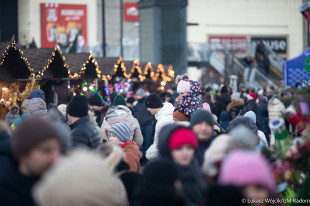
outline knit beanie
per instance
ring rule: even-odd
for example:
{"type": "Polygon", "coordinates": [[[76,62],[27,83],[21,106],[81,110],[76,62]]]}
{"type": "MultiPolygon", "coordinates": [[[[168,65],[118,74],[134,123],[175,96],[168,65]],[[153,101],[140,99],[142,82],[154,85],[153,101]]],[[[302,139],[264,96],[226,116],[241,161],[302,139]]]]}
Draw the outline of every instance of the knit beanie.
{"type": "Polygon", "coordinates": [[[192,127],[195,125],[204,121],[211,125],[213,128],[214,122],[214,120],[212,114],[210,112],[203,110],[199,110],[195,112],[194,111],[193,115],[192,115],[190,120],[191,126],[192,127]]]}
{"type": "Polygon", "coordinates": [[[249,117],[251,119],[253,119],[251,120],[255,123],[253,124],[256,124],[256,115],[253,111],[249,111],[245,113],[244,116],[245,117],[249,117]]]}
{"type": "Polygon", "coordinates": [[[232,100],[237,101],[239,98],[240,100],[240,93],[236,92],[232,94],[231,97],[232,100]]]}
{"type": "Polygon", "coordinates": [[[256,134],[257,132],[257,128],[253,121],[250,121],[252,120],[248,117],[240,116],[238,117],[237,117],[229,122],[229,124],[226,130],[226,133],[230,133],[230,131],[231,131],[235,128],[240,125],[242,125],[249,129],[252,133],[256,134]]]}
{"type": "Polygon", "coordinates": [[[139,88],[135,93],[135,95],[138,95],[144,97],[145,95],[145,90],[143,88],[139,88]]]}
{"type": "Polygon", "coordinates": [[[94,92],[91,92],[87,97],[88,103],[89,105],[101,107],[103,104],[103,102],[100,96],[98,96],[100,95],[94,92]]]}
{"type": "Polygon", "coordinates": [[[179,129],[178,129],[172,133],[169,142],[169,150],[172,151],[176,149],[185,145],[190,145],[195,149],[197,149],[198,145],[197,139],[195,136],[195,135],[190,129],[186,128],[181,128],[179,129]]]}
{"type": "Polygon", "coordinates": [[[147,108],[152,108],[154,109],[163,107],[163,104],[161,99],[157,94],[153,93],[154,94],[149,95],[146,100],[145,103],[147,108]]]}
{"type": "Polygon", "coordinates": [[[221,94],[228,93],[228,90],[226,86],[224,85],[221,89],[220,93],[221,91],[221,94]]]}
{"type": "Polygon", "coordinates": [[[146,166],[143,172],[143,175],[146,181],[151,182],[149,183],[168,185],[174,185],[175,181],[179,179],[180,179],[180,172],[177,167],[175,163],[170,159],[166,158],[160,158],[152,161],[148,164],[146,166]]]}
{"type": "Polygon", "coordinates": [[[57,131],[47,120],[40,118],[29,117],[21,122],[16,129],[12,137],[12,150],[15,157],[18,158],[23,155],[25,155],[29,152],[36,146],[42,142],[48,139],[55,139],[59,141],[59,143],[61,138],[60,135],[57,131]]]}
{"type": "Polygon", "coordinates": [[[30,100],[34,98],[41,98],[43,101],[45,97],[45,95],[44,91],[40,89],[35,89],[37,90],[33,90],[30,94],[29,98],[30,100]]]}
{"type": "Polygon", "coordinates": [[[110,132],[117,137],[120,141],[125,142],[129,142],[131,138],[131,129],[129,125],[125,123],[116,123],[118,124],[114,124],[111,128],[110,132]]]}
{"type": "Polygon", "coordinates": [[[248,99],[252,100],[254,100],[252,99],[257,100],[257,97],[255,93],[249,93],[247,96],[248,99]]]}
{"type": "Polygon", "coordinates": [[[126,106],[127,106],[127,104],[125,99],[122,95],[118,95],[114,98],[113,102],[113,106],[121,105],[126,106]]]}
{"type": "Polygon", "coordinates": [[[177,110],[177,112],[176,110],[173,114],[173,119],[177,121],[184,121],[189,122],[189,117],[187,116],[183,113],[177,110]]]}
{"type": "Polygon", "coordinates": [[[225,159],[221,167],[219,178],[219,185],[231,185],[241,187],[251,184],[255,184],[260,185],[268,189],[271,194],[275,194],[276,190],[276,186],[268,162],[260,155],[254,152],[237,150],[238,151],[232,151],[225,159]]]}
{"type": "Polygon", "coordinates": [[[190,90],[191,86],[189,81],[181,80],[180,80],[177,87],[177,92],[181,94],[181,93],[185,93],[190,92],[190,90]]]}
{"type": "Polygon", "coordinates": [[[84,96],[76,96],[68,103],[67,107],[67,111],[66,113],[74,117],[83,117],[88,115],[88,105],[87,98],[84,96]]]}

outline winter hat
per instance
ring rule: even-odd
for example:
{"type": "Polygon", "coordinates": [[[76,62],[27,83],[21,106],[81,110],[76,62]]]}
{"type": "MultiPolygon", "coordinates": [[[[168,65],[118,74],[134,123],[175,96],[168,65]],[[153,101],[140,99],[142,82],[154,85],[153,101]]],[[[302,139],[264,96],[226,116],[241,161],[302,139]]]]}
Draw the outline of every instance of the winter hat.
{"type": "Polygon", "coordinates": [[[15,157],[18,158],[23,155],[27,154],[29,151],[40,143],[48,139],[55,139],[60,141],[60,135],[54,126],[52,125],[47,121],[41,118],[37,118],[31,117],[24,120],[19,124],[14,133],[12,137],[12,150],[15,157]]]}
{"type": "Polygon", "coordinates": [[[197,139],[195,136],[195,135],[190,129],[186,128],[180,128],[172,133],[169,142],[169,147],[170,151],[171,151],[178,148],[183,146],[184,145],[190,145],[196,149],[197,149],[198,145],[197,139]]]}
{"type": "Polygon", "coordinates": [[[68,103],[67,107],[67,111],[66,113],[74,117],[83,117],[88,115],[88,105],[87,98],[84,96],[76,96],[68,103]]]}
{"type": "Polygon", "coordinates": [[[189,120],[190,120],[188,116],[187,116],[183,113],[177,110],[177,112],[176,110],[173,114],[173,119],[177,121],[184,121],[189,122],[189,120]]]}
{"type": "Polygon", "coordinates": [[[248,99],[253,100],[253,98],[256,102],[257,98],[257,97],[255,93],[249,93],[247,96],[248,99]]]}
{"type": "Polygon", "coordinates": [[[231,121],[230,121],[226,131],[227,133],[231,133],[229,132],[238,126],[241,125],[242,125],[248,128],[252,133],[256,134],[257,130],[257,128],[253,121],[250,121],[252,120],[248,117],[241,116],[237,117],[231,121]]]}
{"type": "Polygon", "coordinates": [[[139,88],[135,93],[135,95],[138,95],[144,97],[145,95],[145,90],[143,88],[139,88]]]}
{"type": "Polygon", "coordinates": [[[212,114],[204,110],[199,110],[195,112],[194,112],[190,119],[191,124],[191,128],[192,127],[197,124],[204,121],[208,123],[213,127],[214,123],[214,120],[212,114]]]}
{"type": "MultiPolygon", "coordinates": [[[[234,128],[234,129],[229,132],[229,143],[227,147],[227,151],[235,150],[236,149],[255,150],[258,145],[260,140],[257,134],[252,133],[249,129],[244,126],[241,125],[234,128]]],[[[250,121],[252,120],[247,120],[250,121]]]]}
{"type": "Polygon", "coordinates": [[[43,101],[45,97],[45,95],[44,91],[40,89],[35,89],[37,90],[33,90],[30,94],[29,98],[30,100],[34,98],[41,98],[43,101]]]}
{"type": "Polygon", "coordinates": [[[254,152],[248,151],[233,151],[227,156],[222,165],[219,177],[219,185],[233,185],[238,187],[242,187],[251,184],[255,184],[260,185],[268,189],[270,193],[274,194],[276,191],[276,187],[274,179],[272,178],[272,174],[268,163],[262,156],[254,152]]]}
{"type": "Polygon", "coordinates": [[[239,91],[240,91],[245,88],[246,88],[245,84],[244,83],[240,83],[239,87],[239,91]]]}
{"type": "Polygon", "coordinates": [[[88,103],[89,105],[96,106],[100,107],[103,106],[103,102],[101,98],[98,93],[92,92],[87,96],[88,103]]]}
{"type": "Polygon", "coordinates": [[[221,89],[220,93],[221,91],[221,94],[228,93],[228,91],[227,86],[224,85],[221,89]]]}
{"type": "Polygon", "coordinates": [[[165,125],[160,129],[159,134],[158,145],[158,149],[160,156],[164,156],[169,157],[171,156],[171,153],[169,147],[169,140],[172,133],[177,130],[183,128],[187,128],[181,125],[175,124],[168,124],[166,125],[165,125]]]}
{"type": "Polygon", "coordinates": [[[146,166],[143,172],[143,177],[144,175],[145,180],[151,183],[158,184],[158,183],[166,185],[172,185],[174,184],[176,180],[180,179],[180,172],[177,167],[175,163],[170,159],[166,158],[160,158],[152,161],[148,164],[146,166]]]}
{"type": "Polygon", "coordinates": [[[163,104],[161,99],[157,94],[153,93],[147,97],[145,103],[147,108],[152,108],[154,109],[163,107],[163,104]]]}
{"type": "Polygon", "coordinates": [[[253,119],[251,120],[255,123],[253,124],[256,124],[256,115],[253,111],[249,111],[245,113],[244,116],[245,117],[249,117],[251,119],[253,119]]]}
{"type": "Polygon", "coordinates": [[[29,109],[29,99],[24,99],[22,102],[21,106],[21,110],[25,115],[25,113],[29,113],[30,112],[29,109]]]}
{"type": "Polygon", "coordinates": [[[133,104],[135,100],[133,97],[129,97],[129,99],[128,97],[126,102],[130,104],[133,104]]]}
{"type": "Polygon", "coordinates": [[[113,102],[113,106],[121,105],[126,106],[127,106],[127,104],[125,99],[122,95],[118,95],[114,98],[113,102]]]}
{"type": "Polygon", "coordinates": [[[180,80],[177,87],[177,92],[181,94],[182,93],[186,93],[192,91],[190,90],[191,86],[189,81],[181,80],[180,80]]]}
{"type": "Polygon", "coordinates": [[[66,116],[67,105],[65,104],[59,104],[61,105],[57,105],[59,106],[57,107],[60,112],[65,116],[66,116]]]}
{"type": "Polygon", "coordinates": [[[203,105],[203,110],[208,111],[210,113],[211,113],[211,109],[209,104],[206,102],[204,102],[203,105]]]}
{"type": "Polygon", "coordinates": [[[214,90],[218,90],[219,89],[219,85],[215,83],[212,85],[212,89],[214,90]]]}
{"type": "Polygon", "coordinates": [[[231,97],[232,100],[237,101],[239,98],[240,100],[240,93],[236,92],[232,94],[231,97]]]}
{"type": "Polygon", "coordinates": [[[111,128],[110,132],[114,135],[120,140],[123,142],[129,142],[131,138],[131,129],[129,125],[125,123],[118,123],[114,124],[111,128]]]}
{"type": "Polygon", "coordinates": [[[46,206],[64,205],[69,206],[83,206],[88,205],[97,206],[126,205],[127,199],[125,189],[118,177],[114,175],[110,167],[107,163],[107,159],[103,159],[98,155],[86,150],[76,150],[67,157],[62,160],[57,162],[52,169],[47,172],[37,185],[33,189],[33,193],[34,199],[37,205],[46,206]]]}
{"type": "Polygon", "coordinates": [[[261,89],[259,91],[258,89],[258,94],[259,96],[263,96],[264,91],[265,90],[261,89]]]}

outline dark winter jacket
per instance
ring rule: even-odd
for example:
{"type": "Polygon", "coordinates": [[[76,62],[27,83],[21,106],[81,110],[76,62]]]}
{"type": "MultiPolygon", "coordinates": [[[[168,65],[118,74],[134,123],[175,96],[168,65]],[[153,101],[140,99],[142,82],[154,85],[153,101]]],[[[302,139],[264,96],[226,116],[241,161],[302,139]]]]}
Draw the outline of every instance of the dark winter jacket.
{"type": "Polygon", "coordinates": [[[220,115],[222,111],[226,111],[226,109],[228,105],[231,101],[231,97],[228,93],[224,93],[218,98],[217,99],[215,103],[215,114],[218,118],[218,121],[220,121],[220,115]]]}
{"type": "Polygon", "coordinates": [[[134,108],[135,110],[138,114],[138,121],[140,125],[140,127],[143,127],[149,125],[153,125],[154,120],[155,120],[153,115],[148,111],[147,110],[145,103],[146,98],[143,98],[139,100],[138,101],[134,108]]]}
{"type": "Polygon", "coordinates": [[[230,114],[226,111],[222,111],[220,117],[221,119],[220,124],[221,128],[224,128],[222,129],[226,130],[230,120],[229,115],[230,114]]]}
{"type": "Polygon", "coordinates": [[[100,143],[100,138],[98,133],[94,125],[90,120],[88,116],[86,116],[81,118],[71,125],[70,124],[71,131],[71,135],[73,143],[73,147],[80,146],[86,146],[90,148],[96,148],[100,143]]]}
{"type": "Polygon", "coordinates": [[[0,133],[0,156],[5,155],[10,155],[11,153],[11,144],[9,135],[5,132],[3,131],[1,132],[0,133]]]}
{"type": "Polygon", "coordinates": [[[178,105],[178,110],[188,116],[191,116],[195,111],[203,109],[202,102],[200,98],[198,96],[202,90],[200,85],[198,82],[190,80],[191,90],[187,96],[183,96],[180,101],[178,105]]]}
{"type": "Polygon", "coordinates": [[[258,123],[257,121],[258,129],[261,131],[266,135],[267,134],[266,138],[270,133],[270,129],[268,123],[269,123],[268,116],[268,104],[267,99],[261,98],[260,99],[258,105],[258,117],[257,115],[258,123]]]}
{"type": "Polygon", "coordinates": [[[232,120],[236,118],[236,117],[241,115],[243,112],[244,104],[244,100],[242,99],[238,99],[238,100],[230,102],[227,107],[226,110],[229,114],[230,120],[232,120]]]}
{"type": "Polygon", "coordinates": [[[257,104],[255,100],[253,99],[254,100],[249,100],[248,99],[247,104],[246,103],[243,110],[243,114],[244,114],[249,111],[253,111],[256,115],[257,117],[257,104]]]}
{"type": "Polygon", "coordinates": [[[28,177],[24,176],[18,171],[18,167],[17,163],[12,156],[0,156],[0,168],[2,168],[0,174],[0,204],[4,206],[36,206],[32,197],[32,186],[40,179],[37,177],[28,177]]]}
{"type": "MultiPolygon", "coordinates": [[[[185,199],[187,199],[191,204],[196,205],[201,201],[203,197],[206,190],[206,185],[203,176],[199,167],[198,161],[194,158],[190,165],[184,166],[178,165],[179,168],[181,173],[181,179],[183,187],[183,192],[185,199]]],[[[179,128],[184,128],[182,127],[183,126],[170,124],[163,127],[159,135],[160,136],[158,146],[160,156],[166,158],[172,158],[171,155],[169,148],[169,142],[170,136],[175,130],[179,128]]]]}
{"type": "Polygon", "coordinates": [[[203,164],[204,160],[204,155],[206,151],[210,146],[212,142],[215,138],[216,137],[215,135],[217,133],[214,133],[214,134],[208,141],[199,141],[198,147],[196,151],[195,152],[195,157],[197,160],[200,167],[203,164]]]}

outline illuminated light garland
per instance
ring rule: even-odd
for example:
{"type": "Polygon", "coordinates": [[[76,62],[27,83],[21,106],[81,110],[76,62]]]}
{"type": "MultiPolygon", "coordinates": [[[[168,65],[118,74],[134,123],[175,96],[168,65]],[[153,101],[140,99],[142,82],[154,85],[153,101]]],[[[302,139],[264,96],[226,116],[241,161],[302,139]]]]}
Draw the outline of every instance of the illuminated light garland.
{"type": "Polygon", "coordinates": [[[27,67],[30,73],[32,73],[33,69],[33,68],[30,67],[30,64],[27,58],[23,57],[23,51],[19,49],[17,49],[15,40],[10,44],[8,45],[6,49],[2,55],[3,55],[3,59],[0,63],[0,65],[4,65],[3,64],[8,54],[8,52],[10,49],[10,48],[14,49],[14,50],[19,52],[21,60],[22,58],[26,64],[27,67]]]}
{"type": "MultiPolygon", "coordinates": [[[[114,67],[113,76],[115,76],[119,68],[120,70],[121,68],[121,72],[125,78],[128,78],[126,79],[130,78],[130,74],[127,74],[126,71],[126,67],[124,65],[122,57],[119,57],[118,62],[115,66],[114,64],[114,67]]],[[[109,79],[110,81],[110,78],[109,79]]]]}
{"type": "Polygon", "coordinates": [[[175,76],[175,72],[174,74],[173,66],[171,65],[169,65],[169,68],[167,70],[168,75],[172,80],[175,76]]]}
{"type": "MultiPolygon", "coordinates": [[[[62,55],[62,51],[60,50],[59,46],[56,46],[54,49],[53,53],[52,51],[52,56],[49,60],[48,58],[47,64],[41,71],[40,70],[36,76],[38,78],[42,78],[44,74],[45,71],[49,68],[50,64],[54,61],[56,53],[57,50],[61,56],[62,55]]],[[[65,62],[64,64],[64,69],[65,67],[68,71],[68,75],[71,79],[72,74],[71,76],[71,73],[69,69],[69,67],[65,62]]],[[[64,55],[62,59],[65,60],[65,59],[64,55]]]]}
{"type": "Polygon", "coordinates": [[[139,72],[138,73],[138,77],[136,78],[139,78],[141,82],[142,81],[145,79],[142,75],[142,71],[140,65],[139,67],[140,63],[136,60],[134,60],[134,62],[131,72],[132,73],[128,75],[130,79],[131,78],[135,78],[137,77],[132,77],[135,71],[139,72]]]}
{"type": "Polygon", "coordinates": [[[149,62],[146,66],[143,78],[144,78],[144,80],[147,78],[149,78],[153,80],[154,81],[156,81],[156,79],[151,63],[149,62]]]}
{"type": "Polygon", "coordinates": [[[158,80],[160,76],[164,82],[172,81],[171,80],[171,78],[166,76],[165,73],[164,68],[162,64],[159,64],[157,68],[156,79],[157,80],[158,80]]]}

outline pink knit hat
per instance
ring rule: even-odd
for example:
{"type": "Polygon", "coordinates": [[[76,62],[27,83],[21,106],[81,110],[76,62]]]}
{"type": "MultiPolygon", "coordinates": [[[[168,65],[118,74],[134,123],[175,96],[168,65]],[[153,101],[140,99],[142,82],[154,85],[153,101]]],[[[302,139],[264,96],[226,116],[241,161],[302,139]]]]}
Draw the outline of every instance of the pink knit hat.
{"type": "Polygon", "coordinates": [[[181,94],[181,93],[185,93],[190,92],[190,88],[191,86],[189,81],[181,80],[180,80],[177,86],[177,92],[181,94]]]}
{"type": "Polygon", "coordinates": [[[269,190],[271,194],[276,194],[276,187],[274,179],[272,178],[272,174],[267,161],[260,155],[254,152],[238,150],[237,151],[233,151],[227,156],[222,165],[219,177],[219,184],[224,185],[231,185],[239,187],[245,186],[249,184],[257,184],[262,186],[269,190]]]}

